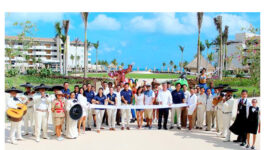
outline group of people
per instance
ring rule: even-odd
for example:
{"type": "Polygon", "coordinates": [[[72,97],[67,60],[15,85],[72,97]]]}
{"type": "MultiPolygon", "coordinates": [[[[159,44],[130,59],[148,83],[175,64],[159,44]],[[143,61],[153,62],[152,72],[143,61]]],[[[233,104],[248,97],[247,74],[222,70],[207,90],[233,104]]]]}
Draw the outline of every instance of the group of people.
{"type": "MultiPolygon", "coordinates": [[[[248,91],[242,90],[240,100],[234,100],[233,93],[237,90],[222,84],[215,87],[211,81],[209,87],[201,83],[197,86],[188,88],[188,85],[177,83],[173,89],[170,82],[162,83],[162,86],[154,79],[150,85],[145,80],[141,86],[136,83],[131,87],[128,82],[121,82],[115,86],[110,82],[102,82],[102,86],[96,90],[90,83],[84,84],[80,87],[76,85],[73,92],[70,91],[68,81],[61,86],[56,86],[50,87],[43,84],[35,87],[29,83],[22,85],[26,91],[20,96],[16,95],[23,92],[13,87],[5,92],[9,93],[7,101],[7,107],[12,108],[19,109],[17,104],[22,103],[27,105],[28,110],[23,118],[25,127],[25,135],[29,135],[29,126],[32,130],[32,134],[36,136],[36,141],[39,142],[41,133],[44,139],[49,139],[47,132],[48,121],[49,115],[52,115],[52,120],[54,128],[54,132],[60,142],[63,138],[62,133],[68,138],[75,139],[81,134],[94,128],[99,133],[104,127],[104,122],[108,126],[109,130],[116,131],[116,125],[121,125],[121,130],[130,130],[130,123],[137,119],[137,129],[143,128],[143,122],[146,122],[145,127],[152,129],[154,122],[158,121],[158,129],[163,129],[168,130],[167,122],[170,120],[170,125],[169,129],[174,129],[176,124],[177,129],[187,128],[191,130],[195,128],[201,130],[206,126],[206,132],[215,127],[219,137],[224,137],[226,142],[230,141],[230,131],[238,135],[238,139],[233,142],[241,142],[241,146],[250,147],[249,137],[253,133],[253,142],[251,148],[255,149],[255,138],[260,124],[259,117],[260,112],[256,99],[249,100],[247,97],[248,91]],[[149,109],[136,109],[136,115],[134,109],[120,109],[90,108],[91,104],[98,105],[105,105],[128,106],[135,105],[139,106],[152,105],[170,106],[157,109],[147,108],[149,109]],[[69,110],[76,104],[82,105],[82,117],[78,120],[72,119],[69,115],[69,110]],[[169,108],[173,104],[187,104],[183,107],[177,107],[169,108]],[[46,94],[48,90],[53,91],[53,94],[46,94]],[[172,117],[168,119],[170,112],[172,117]],[[233,125],[230,123],[235,119],[233,125]]],[[[17,131],[17,139],[22,141],[21,128],[22,121],[16,122],[11,121],[11,126],[10,137],[11,143],[16,144],[15,132],[17,131]]]]}

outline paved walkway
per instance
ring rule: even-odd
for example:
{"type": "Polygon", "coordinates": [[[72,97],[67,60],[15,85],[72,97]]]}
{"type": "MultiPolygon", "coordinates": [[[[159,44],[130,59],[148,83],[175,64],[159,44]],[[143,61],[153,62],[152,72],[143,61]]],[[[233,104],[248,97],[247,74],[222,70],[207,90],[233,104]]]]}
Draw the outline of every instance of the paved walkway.
{"type": "MultiPolygon", "coordinates": [[[[14,145],[10,144],[8,137],[9,133],[9,123],[6,123],[6,138],[5,142],[6,150],[71,150],[86,150],[90,149],[105,150],[141,150],[145,149],[156,150],[174,150],[178,149],[183,150],[225,150],[241,150],[246,149],[237,144],[230,142],[223,142],[224,139],[217,137],[214,130],[206,132],[207,131],[197,130],[189,131],[185,129],[179,130],[176,129],[172,130],[157,130],[157,125],[155,124],[153,130],[146,129],[144,128],[140,130],[136,129],[136,125],[135,123],[130,126],[132,126],[131,130],[121,131],[119,125],[117,131],[110,131],[106,128],[99,134],[94,131],[88,131],[84,134],[80,135],[77,139],[66,139],[62,141],[57,141],[54,136],[49,136],[52,138],[49,140],[42,139],[38,144],[35,140],[31,135],[25,136],[23,141],[18,141],[18,145],[14,145]]],[[[257,135],[257,149],[259,149],[260,135],[257,135]]],[[[53,127],[49,123],[49,135],[53,134],[52,133],[51,128],[53,127]]],[[[231,141],[237,137],[235,135],[231,135],[231,141]]]]}

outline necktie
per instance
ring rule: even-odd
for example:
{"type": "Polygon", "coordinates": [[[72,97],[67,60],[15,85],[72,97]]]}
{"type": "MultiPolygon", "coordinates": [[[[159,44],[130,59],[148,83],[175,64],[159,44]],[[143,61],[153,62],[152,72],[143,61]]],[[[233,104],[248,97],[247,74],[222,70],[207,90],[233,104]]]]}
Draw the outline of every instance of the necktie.
{"type": "Polygon", "coordinates": [[[74,103],[78,102],[76,101],[78,100],[73,100],[74,103]]]}

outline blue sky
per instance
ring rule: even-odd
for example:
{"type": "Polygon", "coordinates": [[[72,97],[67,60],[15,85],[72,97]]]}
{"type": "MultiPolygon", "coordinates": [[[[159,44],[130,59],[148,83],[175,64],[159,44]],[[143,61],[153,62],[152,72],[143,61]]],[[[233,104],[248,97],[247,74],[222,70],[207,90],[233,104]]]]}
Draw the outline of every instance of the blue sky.
{"type": "MultiPolygon", "coordinates": [[[[181,53],[179,49],[179,45],[184,46],[184,60],[191,61],[196,53],[197,45],[197,22],[196,13],[187,13],[183,12],[179,13],[175,13],[171,12],[167,13],[115,13],[91,12],[89,15],[87,36],[89,41],[94,42],[98,41],[100,42],[98,59],[112,61],[115,57],[118,61],[118,63],[124,62],[126,64],[134,63],[136,67],[143,68],[147,67],[152,69],[155,65],[159,69],[161,69],[162,63],[166,62],[168,65],[170,60],[173,60],[175,64],[179,64],[181,57],[181,53]]],[[[61,21],[64,19],[70,19],[70,25],[69,34],[72,42],[76,37],[84,41],[84,25],[80,13],[26,13],[5,13],[5,35],[16,35],[21,30],[11,25],[16,21],[21,22],[29,20],[36,24],[38,29],[35,33],[35,37],[54,37],[55,35],[54,25],[56,21],[61,21]]],[[[247,27],[251,24],[255,27],[260,27],[260,13],[255,13],[239,12],[235,13],[223,12],[215,12],[211,13],[204,13],[201,34],[201,41],[205,42],[206,38],[210,41],[214,39],[218,34],[212,19],[218,15],[223,15],[223,25],[229,25],[229,40],[233,40],[236,33],[240,33],[242,27],[247,27]]],[[[95,50],[92,50],[92,62],[95,62],[95,50]]],[[[204,54],[205,56],[206,51],[205,49],[204,54]]]]}

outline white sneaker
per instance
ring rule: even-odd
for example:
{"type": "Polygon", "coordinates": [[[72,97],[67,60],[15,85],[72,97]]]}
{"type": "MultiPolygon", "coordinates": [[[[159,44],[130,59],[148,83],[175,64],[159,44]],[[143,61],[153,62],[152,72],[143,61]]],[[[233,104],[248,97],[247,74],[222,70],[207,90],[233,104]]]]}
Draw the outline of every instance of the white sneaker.
{"type": "Polygon", "coordinates": [[[12,143],[10,144],[18,145],[18,142],[16,140],[14,140],[10,142],[12,143]]]}
{"type": "Polygon", "coordinates": [[[230,142],[230,140],[226,139],[225,138],[224,142],[230,142]]]}
{"type": "Polygon", "coordinates": [[[43,136],[43,139],[51,139],[47,136],[43,136]]]}
{"type": "Polygon", "coordinates": [[[17,140],[21,140],[21,141],[25,139],[21,137],[20,137],[18,138],[17,139],[17,140]]]}
{"type": "Polygon", "coordinates": [[[57,138],[58,141],[60,141],[64,140],[64,138],[60,136],[60,137],[57,138]]]}
{"type": "Polygon", "coordinates": [[[36,138],[36,142],[40,142],[40,138],[36,138]]]}

